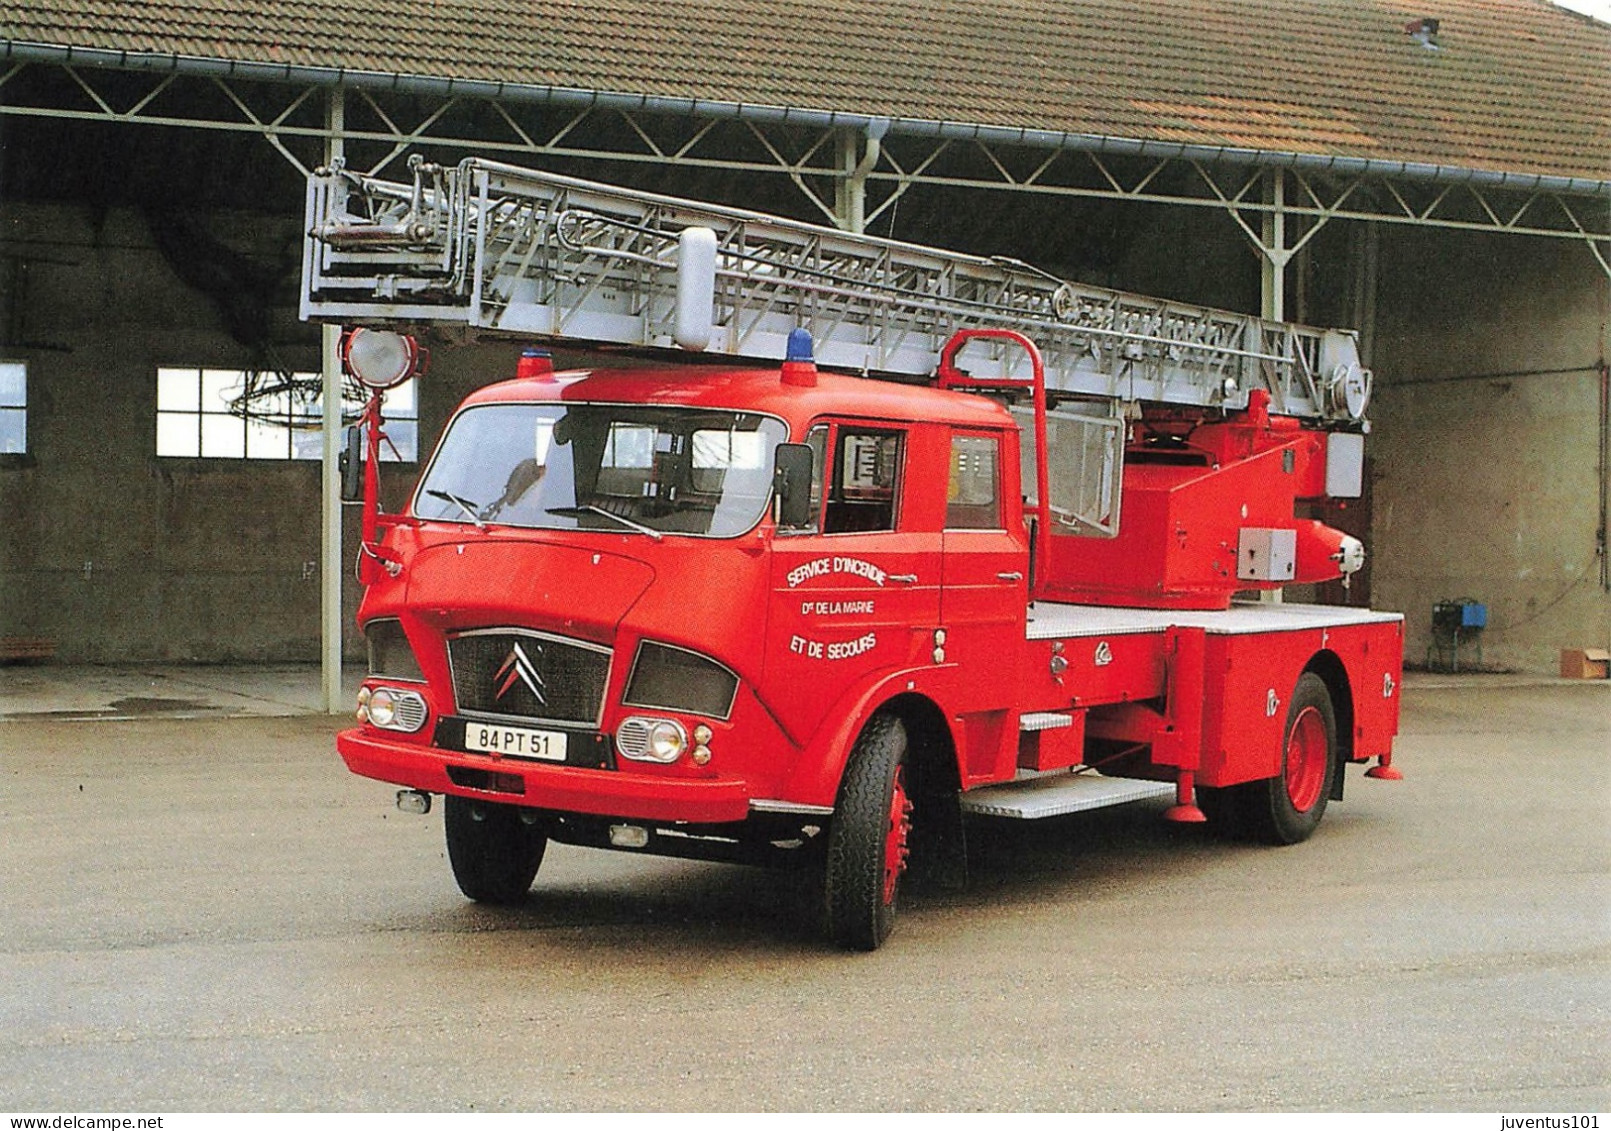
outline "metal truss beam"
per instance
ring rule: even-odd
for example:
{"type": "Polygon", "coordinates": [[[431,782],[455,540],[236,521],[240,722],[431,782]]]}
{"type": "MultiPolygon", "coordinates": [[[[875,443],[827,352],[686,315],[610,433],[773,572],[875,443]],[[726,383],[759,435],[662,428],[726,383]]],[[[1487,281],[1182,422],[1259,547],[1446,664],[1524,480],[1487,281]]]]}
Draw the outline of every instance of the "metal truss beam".
{"type": "Polygon", "coordinates": [[[563,107],[462,95],[441,97],[360,89],[349,92],[345,124],[331,126],[315,85],[18,61],[0,76],[0,115],[245,133],[259,135],[302,174],[319,164],[332,143],[342,144],[351,167],[378,173],[410,151],[426,147],[505,156],[524,155],[640,166],[677,166],[788,178],[808,211],[851,231],[891,222],[899,199],[915,186],[1205,208],[1228,214],[1270,261],[1290,259],[1323,225],[1339,220],[1568,240],[1584,245],[1611,277],[1611,199],[1601,196],[1289,168],[1280,171],[1282,194],[1268,192],[1270,168],[1175,157],[1139,157],[877,132],[589,106],[563,107]],[[1271,216],[1293,223],[1279,249],[1270,244],[1271,216]]]}
{"type": "Polygon", "coordinates": [[[1611,200],[1597,196],[1572,196],[1552,191],[1528,192],[1466,184],[1396,181],[1376,176],[1323,176],[1301,169],[1280,170],[1292,189],[1280,203],[1267,198],[1261,191],[1270,169],[1160,158],[1122,168],[1120,161],[1100,153],[1067,151],[1034,154],[1037,162],[1027,174],[1014,175],[1003,161],[1004,148],[972,143],[980,152],[973,165],[994,175],[952,173],[940,160],[956,143],[942,140],[922,150],[905,152],[906,168],[894,145],[885,142],[886,169],[875,170],[869,179],[904,189],[916,184],[1211,208],[1229,212],[1258,244],[1262,238],[1252,230],[1263,215],[1277,212],[1313,222],[1303,238],[1308,240],[1319,227],[1336,219],[1578,240],[1594,245],[1611,242],[1611,200]],[[1191,178],[1181,178],[1181,169],[1190,169],[1191,178]]]}

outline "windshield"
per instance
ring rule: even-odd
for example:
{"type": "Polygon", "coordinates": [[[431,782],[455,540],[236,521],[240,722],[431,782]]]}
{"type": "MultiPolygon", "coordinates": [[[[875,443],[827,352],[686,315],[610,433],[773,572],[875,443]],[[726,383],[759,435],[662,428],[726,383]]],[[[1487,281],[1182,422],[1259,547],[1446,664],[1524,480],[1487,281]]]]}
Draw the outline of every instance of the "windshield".
{"type": "Polygon", "coordinates": [[[413,513],[424,519],[556,529],[632,531],[655,537],[670,533],[717,537],[743,535],[760,519],[770,495],[774,448],[787,437],[785,426],[776,419],[751,413],[674,407],[578,403],[481,405],[464,410],[454,419],[415,496],[413,513]]]}

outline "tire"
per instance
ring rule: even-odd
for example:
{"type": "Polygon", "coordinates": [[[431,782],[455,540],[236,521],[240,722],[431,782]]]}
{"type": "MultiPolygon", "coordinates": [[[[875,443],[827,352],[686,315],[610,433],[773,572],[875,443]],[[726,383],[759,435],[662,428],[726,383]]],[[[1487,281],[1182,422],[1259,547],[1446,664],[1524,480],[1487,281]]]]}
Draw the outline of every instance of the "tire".
{"type": "Polygon", "coordinates": [[[894,715],[878,714],[869,721],[853,747],[841,785],[828,841],[823,880],[827,928],[830,938],[845,949],[874,951],[888,938],[896,918],[900,877],[906,866],[911,807],[903,775],[908,743],[904,726],[894,715]]]}
{"type": "Polygon", "coordinates": [[[456,883],[467,898],[477,902],[501,905],[520,903],[529,891],[546,850],[547,835],[534,810],[449,795],[445,797],[444,820],[448,857],[456,883]]]}
{"type": "Polygon", "coordinates": [[[1324,680],[1312,672],[1305,672],[1299,679],[1292,696],[1283,733],[1281,768],[1279,776],[1248,784],[1245,813],[1248,833],[1269,844],[1288,845],[1304,841],[1313,833],[1323,817],[1338,768],[1335,711],[1324,680]]]}

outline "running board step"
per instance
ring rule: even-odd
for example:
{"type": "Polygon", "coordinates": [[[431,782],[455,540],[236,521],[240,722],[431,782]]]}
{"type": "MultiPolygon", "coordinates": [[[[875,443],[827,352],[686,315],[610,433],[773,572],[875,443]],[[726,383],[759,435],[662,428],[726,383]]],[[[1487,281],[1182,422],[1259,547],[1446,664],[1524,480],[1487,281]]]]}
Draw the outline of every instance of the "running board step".
{"type": "Polygon", "coordinates": [[[1040,819],[1123,804],[1140,800],[1175,795],[1174,783],[1105,777],[1094,774],[1060,772],[964,792],[959,800],[963,811],[976,814],[1021,819],[1040,819]]]}
{"type": "Polygon", "coordinates": [[[1020,715],[1020,732],[1037,732],[1068,727],[1073,725],[1074,720],[1072,715],[1058,712],[1031,712],[1020,715]]]}

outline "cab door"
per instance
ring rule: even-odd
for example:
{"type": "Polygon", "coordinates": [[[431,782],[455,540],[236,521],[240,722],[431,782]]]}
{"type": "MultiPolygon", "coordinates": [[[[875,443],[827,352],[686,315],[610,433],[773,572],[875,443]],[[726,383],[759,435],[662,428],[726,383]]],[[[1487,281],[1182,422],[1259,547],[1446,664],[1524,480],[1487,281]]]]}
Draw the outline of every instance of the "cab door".
{"type": "Polygon", "coordinates": [[[793,739],[803,743],[851,687],[872,674],[929,664],[939,621],[941,537],[937,505],[921,491],[922,477],[913,468],[942,457],[932,430],[884,421],[835,420],[814,427],[807,439],[818,454],[814,471],[815,524],[798,534],[781,531],[774,537],[765,670],[768,704],[793,739]]]}
{"type": "Polygon", "coordinates": [[[1028,595],[1028,539],[1016,507],[1006,505],[1018,493],[1018,470],[1004,458],[1009,447],[1000,431],[952,429],[949,438],[947,491],[944,521],[941,622],[945,632],[944,655],[957,674],[951,685],[951,710],[962,717],[964,762],[970,777],[1000,777],[1016,761],[1016,732],[1011,711],[1018,704],[1028,595]]]}

